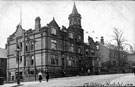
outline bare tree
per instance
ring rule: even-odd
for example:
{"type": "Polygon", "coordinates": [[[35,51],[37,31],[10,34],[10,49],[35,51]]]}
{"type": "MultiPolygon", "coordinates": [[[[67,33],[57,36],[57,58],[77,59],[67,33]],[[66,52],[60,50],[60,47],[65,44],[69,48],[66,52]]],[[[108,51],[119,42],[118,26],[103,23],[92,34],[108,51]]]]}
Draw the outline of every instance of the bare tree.
{"type": "Polygon", "coordinates": [[[123,32],[122,31],[117,29],[118,28],[114,28],[113,34],[114,32],[113,39],[116,43],[116,47],[118,48],[116,48],[118,52],[118,65],[120,66],[121,57],[120,52],[121,51],[123,50],[123,46],[122,46],[126,40],[123,36],[123,32]]]}
{"type": "Polygon", "coordinates": [[[124,38],[123,37],[123,32],[122,31],[117,29],[118,28],[114,28],[113,34],[114,32],[113,39],[114,41],[115,39],[117,46],[118,50],[122,49],[122,47],[123,43],[127,40],[124,38]]]}

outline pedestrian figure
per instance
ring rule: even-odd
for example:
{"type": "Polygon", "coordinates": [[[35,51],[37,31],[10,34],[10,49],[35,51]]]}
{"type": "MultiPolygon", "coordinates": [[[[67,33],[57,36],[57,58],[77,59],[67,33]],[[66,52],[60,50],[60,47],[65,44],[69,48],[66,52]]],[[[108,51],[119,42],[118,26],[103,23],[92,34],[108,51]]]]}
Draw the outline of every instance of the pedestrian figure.
{"type": "Polygon", "coordinates": [[[63,69],[63,73],[62,71],[63,74],[63,77],[65,77],[65,71],[63,69]]]}
{"type": "Polygon", "coordinates": [[[135,68],[133,68],[133,72],[135,76],[135,68]]]}
{"type": "Polygon", "coordinates": [[[49,74],[48,70],[45,71],[46,76],[46,80],[48,83],[49,78],[49,74]]]}
{"type": "Polygon", "coordinates": [[[88,69],[88,75],[90,75],[90,69],[88,69]]]}
{"type": "Polygon", "coordinates": [[[98,69],[98,76],[100,73],[100,69],[98,69]]]}
{"type": "Polygon", "coordinates": [[[41,70],[38,74],[39,81],[41,84],[42,78],[42,74],[41,70]]]}

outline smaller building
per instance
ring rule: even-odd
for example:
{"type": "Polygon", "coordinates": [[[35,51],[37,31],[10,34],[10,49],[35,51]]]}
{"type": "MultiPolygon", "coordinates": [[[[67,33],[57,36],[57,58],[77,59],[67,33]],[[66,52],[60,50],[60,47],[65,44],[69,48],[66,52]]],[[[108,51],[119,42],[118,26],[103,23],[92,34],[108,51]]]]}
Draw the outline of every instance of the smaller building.
{"type": "Polygon", "coordinates": [[[98,51],[97,51],[99,58],[100,56],[101,62],[101,66],[102,72],[110,73],[108,72],[113,73],[119,72],[120,68],[121,70],[123,69],[125,69],[123,68],[127,66],[127,52],[122,49],[120,50],[117,49],[117,46],[111,44],[105,43],[104,44],[104,39],[102,36],[99,43],[98,41],[97,44],[99,47],[98,46],[98,51]],[[119,66],[119,70],[118,68],[119,66]]]}
{"type": "Polygon", "coordinates": [[[127,59],[130,66],[135,66],[135,53],[130,53],[129,55],[128,53],[127,59]]]}
{"type": "Polygon", "coordinates": [[[97,47],[98,51],[97,49],[97,54],[100,59],[100,67],[101,71],[99,72],[104,73],[108,73],[109,71],[108,66],[110,63],[110,59],[109,54],[110,50],[109,49],[106,45],[106,43],[104,43],[104,39],[102,36],[99,43],[98,41],[97,43],[98,49],[97,47]]]}
{"type": "Polygon", "coordinates": [[[0,49],[0,77],[4,77],[6,81],[6,69],[7,63],[6,50],[1,48],[0,49]]]}

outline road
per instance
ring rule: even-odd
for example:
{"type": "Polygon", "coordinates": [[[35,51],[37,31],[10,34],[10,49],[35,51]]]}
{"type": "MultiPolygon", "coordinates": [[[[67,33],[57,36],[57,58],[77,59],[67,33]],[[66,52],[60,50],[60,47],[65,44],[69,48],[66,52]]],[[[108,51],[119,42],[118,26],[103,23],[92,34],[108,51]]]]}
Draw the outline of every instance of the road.
{"type": "MultiPolygon", "coordinates": [[[[43,81],[40,83],[38,81],[30,82],[22,82],[20,87],[58,87],[62,86],[60,87],[67,86],[83,86],[87,84],[88,85],[97,83],[96,84],[104,85],[105,84],[110,85],[114,84],[117,85],[119,84],[124,85],[126,84],[131,85],[135,85],[135,75],[132,73],[128,73],[130,74],[114,74],[104,75],[100,75],[84,76],[68,77],[62,78],[58,78],[50,79],[49,82],[43,81]]],[[[16,87],[16,83],[12,83],[14,84],[6,84],[2,86],[0,86],[1,87],[16,87]]]]}

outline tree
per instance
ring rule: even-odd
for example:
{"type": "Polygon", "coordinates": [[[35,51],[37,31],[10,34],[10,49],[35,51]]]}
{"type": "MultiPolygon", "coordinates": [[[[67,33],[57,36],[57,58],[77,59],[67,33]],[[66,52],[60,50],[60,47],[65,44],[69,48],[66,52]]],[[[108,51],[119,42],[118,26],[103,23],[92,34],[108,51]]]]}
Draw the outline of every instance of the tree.
{"type": "Polygon", "coordinates": [[[116,41],[117,48],[118,50],[122,49],[122,47],[123,43],[127,40],[124,38],[123,37],[123,32],[122,31],[117,29],[118,28],[114,28],[113,34],[114,32],[113,39],[114,40],[116,41]]]}
{"type": "Polygon", "coordinates": [[[118,65],[120,66],[121,57],[120,52],[121,51],[123,50],[123,46],[122,46],[126,40],[123,36],[123,32],[122,31],[117,29],[118,28],[114,28],[113,34],[114,32],[113,39],[115,42],[116,40],[116,48],[118,51],[118,65]]]}

